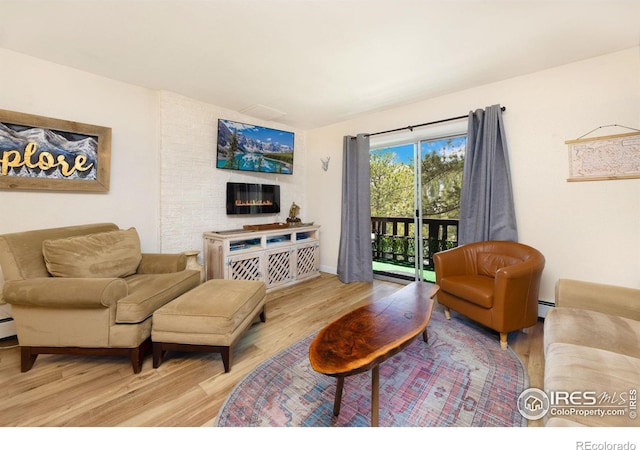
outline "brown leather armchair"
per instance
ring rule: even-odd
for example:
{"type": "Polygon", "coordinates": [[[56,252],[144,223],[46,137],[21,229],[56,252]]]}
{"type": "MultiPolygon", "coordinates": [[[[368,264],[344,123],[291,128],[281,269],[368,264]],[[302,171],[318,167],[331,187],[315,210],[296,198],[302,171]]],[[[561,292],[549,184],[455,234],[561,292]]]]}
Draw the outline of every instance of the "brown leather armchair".
{"type": "Polygon", "coordinates": [[[450,320],[450,308],[500,333],[500,342],[503,349],[507,348],[507,334],[512,331],[533,326],[537,320],[539,286],[545,262],[544,256],[537,250],[524,244],[507,241],[487,241],[467,244],[445,251],[434,254],[436,282],[440,287],[437,297],[438,302],[444,306],[446,318],[450,320]]]}

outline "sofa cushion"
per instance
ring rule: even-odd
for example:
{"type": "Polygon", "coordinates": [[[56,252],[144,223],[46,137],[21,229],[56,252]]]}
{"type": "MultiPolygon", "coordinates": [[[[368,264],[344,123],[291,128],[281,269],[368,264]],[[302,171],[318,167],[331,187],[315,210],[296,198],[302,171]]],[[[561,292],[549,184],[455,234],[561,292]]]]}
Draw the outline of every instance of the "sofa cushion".
{"type": "Polygon", "coordinates": [[[640,322],[626,318],[578,308],[558,307],[549,311],[545,317],[544,330],[544,347],[545,353],[550,345],[554,343],[565,343],[574,344],[614,351],[624,355],[640,358],[640,322]]]}
{"type": "Polygon", "coordinates": [[[196,270],[185,270],[181,272],[157,274],[136,274],[125,278],[129,289],[129,295],[117,302],[116,323],[139,323],[152,316],[153,312],[167,303],[200,284],[200,272],[196,270]]]}
{"type": "Polygon", "coordinates": [[[477,305],[486,308],[491,308],[493,304],[494,282],[494,278],[484,276],[462,275],[460,276],[450,276],[443,278],[438,282],[442,291],[464,299],[477,305]]]}
{"type": "Polygon", "coordinates": [[[214,279],[208,281],[197,288],[169,303],[155,312],[153,316],[152,339],[156,342],[230,346],[240,334],[251,324],[257,313],[264,305],[266,298],[266,289],[264,283],[259,281],[214,279]]]}
{"type": "Polygon", "coordinates": [[[158,310],[154,316],[154,328],[165,331],[171,331],[199,333],[224,333],[231,334],[255,307],[264,299],[266,291],[263,283],[258,281],[242,280],[225,280],[218,279],[211,280],[158,310]]]}
{"type": "Polygon", "coordinates": [[[0,235],[0,263],[5,281],[45,277],[49,276],[43,255],[42,244],[44,240],[53,239],[58,239],[118,230],[118,225],[111,223],[99,223],[95,224],[82,225],[36,230],[11,233],[0,235]]]}
{"type": "MultiPolygon", "coordinates": [[[[640,383],[640,359],[601,349],[566,343],[554,343],[549,345],[545,357],[544,391],[548,393],[553,392],[566,392],[571,393],[588,391],[593,392],[603,410],[618,406],[629,407],[630,391],[637,390],[640,383]]],[[[631,419],[628,411],[623,415],[609,415],[601,416],[593,414],[580,414],[585,410],[577,407],[575,411],[566,410],[569,414],[554,414],[551,410],[546,417],[547,421],[557,416],[588,426],[638,426],[637,419],[631,419]]]]}
{"type": "Polygon", "coordinates": [[[66,238],[43,241],[42,249],[47,269],[51,275],[59,277],[92,278],[104,278],[125,277],[135,273],[142,257],[139,237],[136,228],[127,229],[66,238]]]}
{"type": "Polygon", "coordinates": [[[477,255],[477,267],[478,275],[481,275],[491,277],[495,277],[497,271],[502,268],[522,262],[522,260],[517,258],[495,253],[483,252],[479,252],[477,255]]]}

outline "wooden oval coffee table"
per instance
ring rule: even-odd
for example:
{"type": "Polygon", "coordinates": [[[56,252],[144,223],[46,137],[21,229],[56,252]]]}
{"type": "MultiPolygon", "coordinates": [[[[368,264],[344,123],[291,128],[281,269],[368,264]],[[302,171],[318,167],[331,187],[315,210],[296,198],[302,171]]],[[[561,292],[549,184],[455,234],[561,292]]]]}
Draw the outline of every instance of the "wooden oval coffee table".
{"type": "Polygon", "coordinates": [[[339,414],[344,382],[345,377],[372,370],[371,425],[378,426],[379,392],[379,364],[405,348],[419,335],[423,334],[423,340],[427,343],[427,328],[432,312],[434,302],[433,298],[440,289],[437,285],[425,282],[413,282],[390,296],[354,310],[331,323],[321,330],[310,345],[309,358],[312,367],[315,371],[337,378],[336,394],[333,411],[334,417],[339,414]]]}

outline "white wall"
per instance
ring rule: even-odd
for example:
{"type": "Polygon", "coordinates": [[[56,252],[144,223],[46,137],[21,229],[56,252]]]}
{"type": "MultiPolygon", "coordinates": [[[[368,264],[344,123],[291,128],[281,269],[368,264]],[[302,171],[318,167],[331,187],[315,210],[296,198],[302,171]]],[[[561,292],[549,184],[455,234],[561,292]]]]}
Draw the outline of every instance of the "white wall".
{"type": "MultiPolygon", "coordinates": [[[[283,129],[287,127],[254,119],[166,92],[159,93],[0,49],[0,108],[109,127],[113,130],[110,192],[101,194],[0,190],[0,233],[97,221],[112,221],[123,227],[138,227],[144,251],[200,249],[202,231],[240,227],[244,224],[285,220],[291,201],[301,204],[301,218],[322,225],[321,269],[335,273],[340,232],[342,140],[343,135],[378,131],[465,114],[471,109],[498,103],[508,107],[504,115],[510,149],[520,240],[540,249],[548,257],[540,298],[553,300],[553,287],[558,277],[572,277],[640,288],[640,180],[631,180],[567,183],[568,153],[564,141],[576,138],[597,127],[615,123],[640,129],[640,48],[636,48],[374,114],[359,119],[305,132],[296,130],[294,176],[228,172],[214,168],[216,122],[220,117],[283,129]],[[272,182],[281,183],[283,212],[278,216],[227,217],[224,213],[223,187],[227,181],[272,182]],[[322,171],[320,159],[330,157],[329,171],[322,171]]],[[[629,130],[608,127],[599,134],[613,134],[629,130]]]]}
{"type": "Polygon", "coordinates": [[[143,250],[169,252],[193,249],[202,251],[202,233],[206,231],[239,228],[247,224],[285,221],[292,201],[302,207],[300,217],[305,221],[308,210],[304,188],[306,165],[304,133],[276,123],[264,121],[168,92],[159,92],[119,82],[0,48],[0,108],[112,128],[111,171],[110,189],[108,193],[94,193],[0,190],[0,233],[93,222],[113,222],[124,228],[135,226],[140,234],[143,250]],[[295,132],[294,171],[292,175],[258,174],[215,169],[217,118],[223,118],[295,132]],[[281,186],[281,213],[277,215],[225,216],[226,181],[278,184],[281,186]]]}
{"type": "MultiPolygon", "coordinates": [[[[169,92],[161,92],[162,137],[161,190],[161,247],[164,252],[181,251],[189,249],[202,251],[202,234],[206,231],[216,231],[241,228],[246,224],[284,222],[288,215],[290,205],[294,201],[301,206],[300,217],[305,222],[308,211],[305,192],[306,159],[304,133],[284,125],[257,119],[169,92]],[[292,175],[284,175],[233,171],[216,168],[216,153],[217,123],[219,118],[294,132],[294,167],[292,175]],[[226,216],[226,182],[239,182],[273,184],[281,185],[281,214],[226,216]]],[[[197,258],[202,262],[202,252],[197,258]]]]}
{"type": "Polygon", "coordinates": [[[124,228],[137,227],[144,251],[157,251],[159,247],[159,120],[157,92],[122,83],[6,50],[0,48],[0,109],[16,111],[112,128],[111,170],[110,189],[108,193],[94,193],[0,190],[0,233],[95,222],[113,222],[124,228]]]}
{"type": "MultiPolygon", "coordinates": [[[[540,294],[542,300],[553,301],[555,281],[563,276],[640,288],[640,179],[568,183],[568,155],[565,141],[577,138],[599,126],[614,124],[640,128],[640,47],[627,50],[421,102],[307,132],[310,219],[323,225],[321,261],[323,270],[336,272],[340,223],[342,140],[344,135],[379,131],[466,114],[470,110],[499,103],[507,108],[504,119],[509,146],[520,241],[536,247],[544,253],[547,261],[540,294]],[[329,172],[321,171],[320,158],[331,157],[329,172]]],[[[589,136],[624,133],[631,130],[616,127],[603,129],[589,136]]]]}

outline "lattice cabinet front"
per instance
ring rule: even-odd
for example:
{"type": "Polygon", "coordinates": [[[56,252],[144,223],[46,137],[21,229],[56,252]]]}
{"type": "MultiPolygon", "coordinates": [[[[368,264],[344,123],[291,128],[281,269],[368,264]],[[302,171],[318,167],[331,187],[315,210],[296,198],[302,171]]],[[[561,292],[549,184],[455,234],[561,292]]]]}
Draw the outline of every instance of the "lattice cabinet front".
{"type": "Polygon", "coordinates": [[[313,243],[315,244],[300,246],[295,249],[296,258],[295,256],[296,266],[296,277],[299,279],[305,278],[313,276],[319,272],[319,243],[313,243]]]}
{"type": "Polygon", "coordinates": [[[261,256],[257,255],[256,256],[234,257],[228,258],[227,265],[228,279],[239,280],[262,280],[263,276],[261,260],[261,256]]]}
{"type": "Polygon", "coordinates": [[[268,290],[290,285],[319,275],[319,226],[306,226],[289,227],[260,231],[234,230],[204,233],[204,260],[207,279],[219,278],[245,280],[259,280],[264,282],[268,290]]]}
{"type": "Polygon", "coordinates": [[[292,254],[291,250],[286,248],[282,250],[271,251],[266,253],[266,281],[267,288],[271,288],[288,283],[293,280],[292,261],[292,254]]]}

